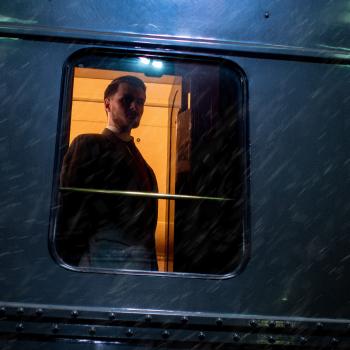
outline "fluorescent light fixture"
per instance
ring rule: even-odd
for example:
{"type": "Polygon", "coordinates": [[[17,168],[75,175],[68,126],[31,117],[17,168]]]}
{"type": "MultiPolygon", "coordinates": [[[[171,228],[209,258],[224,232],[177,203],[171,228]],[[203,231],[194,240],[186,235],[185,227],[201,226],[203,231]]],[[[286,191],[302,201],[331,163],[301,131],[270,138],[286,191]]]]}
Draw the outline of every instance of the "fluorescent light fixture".
{"type": "Polygon", "coordinates": [[[140,64],[141,63],[146,65],[150,64],[151,60],[149,58],[145,57],[139,57],[140,64]]]}
{"type": "Polygon", "coordinates": [[[163,67],[163,63],[162,62],[157,60],[153,60],[152,62],[152,66],[155,68],[160,69],[163,67]]]}

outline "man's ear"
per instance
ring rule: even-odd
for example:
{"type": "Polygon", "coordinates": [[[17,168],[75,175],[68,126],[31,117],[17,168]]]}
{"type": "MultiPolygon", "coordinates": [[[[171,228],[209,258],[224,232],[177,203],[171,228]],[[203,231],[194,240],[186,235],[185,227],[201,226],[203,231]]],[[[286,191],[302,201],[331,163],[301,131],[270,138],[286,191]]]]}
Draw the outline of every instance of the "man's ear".
{"type": "Polygon", "coordinates": [[[109,98],[105,98],[104,100],[104,104],[105,110],[107,113],[110,112],[110,100],[109,98]]]}

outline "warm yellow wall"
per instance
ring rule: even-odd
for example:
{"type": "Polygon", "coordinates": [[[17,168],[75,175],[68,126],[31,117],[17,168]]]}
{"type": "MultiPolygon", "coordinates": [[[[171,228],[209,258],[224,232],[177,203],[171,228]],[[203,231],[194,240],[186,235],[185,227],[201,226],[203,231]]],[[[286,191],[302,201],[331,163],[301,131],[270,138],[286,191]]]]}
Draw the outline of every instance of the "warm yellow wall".
{"type": "MultiPolygon", "coordinates": [[[[132,134],[135,140],[135,143],[146,160],[155,172],[160,193],[168,193],[167,187],[169,134],[169,98],[173,84],[174,77],[166,77],[162,79],[164,83],[156,83],[153,77],[149,83],[145,78],[140,76],[145,82],[147,89],[146,93],[147,97],[143,116],[139,128],[133,130],[132,134]]],[[[106,71],[80,69],[76,69],[76,76],[74,80],[72,112],[71,121],[70,143],[78,134],[89,133],[99,133],[106,127],[106,115],[104,110],[103,97],[103,93],[106,87],[112,79],[119,75],[125,75],[125,73],[106,71]],[[100,71],[102,77],[108,79],[98,79],[100,71]]],[[[156,233],[157,249],[157,253],[159,260],[160,270],[164,266],[167,218],[166,208],[166,200],[159,200],[158,221],[156,233]]]]}

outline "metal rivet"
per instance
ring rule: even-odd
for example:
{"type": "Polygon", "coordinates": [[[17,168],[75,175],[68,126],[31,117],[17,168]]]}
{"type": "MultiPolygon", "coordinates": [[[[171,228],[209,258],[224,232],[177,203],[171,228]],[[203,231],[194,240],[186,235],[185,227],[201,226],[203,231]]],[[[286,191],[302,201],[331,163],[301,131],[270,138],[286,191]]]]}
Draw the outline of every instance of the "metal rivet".
{"type": "Polygon", "coordinates": [[[71,312],[71,317],[73,318],[77,318],[79,316],[79,312],[76,310],[75,310],[71,312]]]}
{"type": "Polygon", "coordinates": [[[268,326],[271,328],[275,328],[276,326],[276,322],[274,321],[269,321],[268,326]]]}
{"type": "Polygon", "coordinates": [[[116,318],[116,316],[114,312],[110,312],[112,313],[109,313],[109,319],[111,320],[115,320],[116,318]]]}
{"type": "Polygon", "coordinates": [[[306,344],[307,342],[307,338],[306,338],[302,336],[302,337],[299,338],[300,343],[302,344],[306,344]]]}
{"type": "Polygon", "coordinates": [[[183,316],[181,319],[181,321],[183,324],[187,324],[189,320],[187,316],[183,316]]]}
{"type": "Polygon", "coordinates": [[[128,329],[125,334],[127,335],[125,336],[132,337],[133,335],[133,331],[130,329],[128,329]]]}
{"type": "Polygon", "coordinates": [[[51,329],[53,333],[58,333],[59,329],[58,324],[54,324],[54,326],[53,324],[51,329]]]}
{"type": "Polygon", "coordinates": [[[233,334],[233,339],[235,342],[239,342],[240,340],[240,336],[236,333],[233,334]]]}
{"type": "Polygon", "coordinates": [[[23,330],[24,328],[23,324],[22,323],[18,323],[17,325],[16,323],[16,331],[20,331],[19,332],[23,330]]]}
{"type": "Polygon", "coordinates": [[[19,315],[23,315],[24,313],[24,309],[21,307],[17,309],[17,314],[19,315]]]}
{"type": "Polygon", "coordinates": [[[331,345],[335,346],[339,344],[339,342],[340,342],[338,338],[332,338],[331,341],[331,345]]]}
{"type": "Polygon", "coordinates": [[[223,326],[223,320],[220,318],[219,317],[216,321],[216,325],[219,326],[223,326]]]}
{"type": "Polygon", "coordinates": [[[265,11],[264,16],[265,18],[269,18],[270,16],[270,15],[269,11],[265,11]]]}
{"type": "Polygon", "coordinates": [[[249,323],[252,328],[257,328],[258,324],[256,320],[251,320],[249,323]]]}
{"type": "Polygon", "coordinates": [[[35,311],[36,316],[38,316],[39,317],[43,315],[43,309],[39,308],[35,311]]]}
{"type": "Polygon", "coordinates": [[[205,338],[205,334],[202,332],[200,332],[198,336],[199,340],[204,340],[205,338]]]}
{"type": "Polygon", "coordinates": [[[268,337],[268,341],[270,344],[274,344],[275,342],[275,338],[274,338],[271,336],[268,337]]]}
{"type": "Polygon", "coordinates": [[[136,141],[139,142],[142,140],[139,138],[137,138],[136,141]]]}
{"type": "Polygon", "coordinates": [[[0,315],[5,315],[6,313],[6,308],[5,307],[1,307],[0,310],[0,315]]]}
{"type": "Polygon", "coordinates": [[[96,334],[96,330],[95,327],[90,327],[89,332],[90,335],[95,335],[96,334]]]}
{"type": "Polygon", "coordinates": [[[318,330],[322,330],[324,327],[324,325],[320,322],[319,321],[316,325],[316,327],[318,330]]]}
{"type": "Polygon", "coordinates": [[[170,334],[169,331],[166,330],[162,332],[162,337],[165,339],[169,338],[170,334]]]}
{"type": "Polygon", "coordinates": [[[151,322],[152,320],[152,316],[148,314],[145,316],[145,321],[147,322],[151,322]]]}

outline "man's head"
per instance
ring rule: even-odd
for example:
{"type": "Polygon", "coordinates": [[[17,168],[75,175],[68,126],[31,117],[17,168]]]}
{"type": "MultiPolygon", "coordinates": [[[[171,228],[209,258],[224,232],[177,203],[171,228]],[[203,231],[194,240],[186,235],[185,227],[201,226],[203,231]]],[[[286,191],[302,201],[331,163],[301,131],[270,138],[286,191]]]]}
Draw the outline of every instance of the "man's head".
{"type": "Polygon", "coordinates": [[[130,133],[131,129],[138,127],[143,113],[146,96],[146,87],[143,81],[133,76],[123,76],[113,80],[107,87],[104,94],[104,102],[105,108],[108,118],[108,125],[116,127],[121,133],[130,133]]]}

